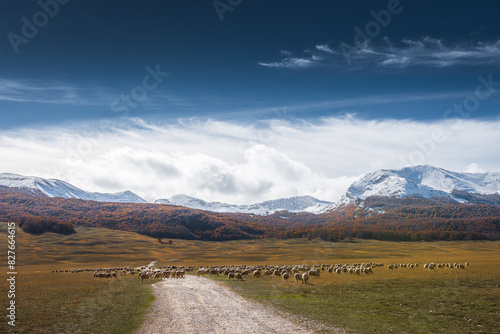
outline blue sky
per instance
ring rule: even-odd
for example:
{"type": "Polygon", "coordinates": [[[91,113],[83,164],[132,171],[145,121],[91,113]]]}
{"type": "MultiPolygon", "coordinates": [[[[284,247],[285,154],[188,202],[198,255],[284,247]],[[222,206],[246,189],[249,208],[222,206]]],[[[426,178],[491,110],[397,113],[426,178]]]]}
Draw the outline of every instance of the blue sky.
{"type": "MultiPolygon", "coordinates": [[[[500,83],[500,3],[493,1],[249,1],[101,1],[59,0],[25,1],[3,0],[0,4],[0,142],[3,156],[11,159],[0,171],[26,173],[62,178],[93,189],[116,191],[129,187],[125,181],[116,180],[106,186],[90,177],[102,156],[133,147],[127,140],[148,127],[149,136],[163,143],[171,139],[157,135],[166,131],[182,133],[175,140],[192,145],[180,147],[151,142],[135,149],[162,154],[204,154],[227,166],[223,173],[204,183],[181,173],[189,194],[210,199],[228,200],[235,197],[230,191],[243,191],[244,186],[217,187],[226,177],[232,180],[239,166],[248,166],[248,154],[270,150],[308,168],[320,178],[335,179],[347,176],[351,179],[376,168],[396,168],[403,164],[428,163],[459,171],[474,167],[479,170],[498,171],[499,153],[497,146],[485,146],[484,151],[455,141],[465,130],[488,143],[498,142],[500,83]],[[111,136],[115,144],[102,151],[92,149],[92,154],[79,154],[79,159],[90,167],[85,176],[62,162],[95,127],[102,129],[95,136],[111,136]],[[319,128],[324,135],[311,145],[322,147],[328,159],[304,146],[288,147],[281,142],[303,136],[303,141],[311,141],[311,128],[319,128]],[[203,140],[214,145],[226,145],[218,151],[200,150],[200,143],[191,140],[200,131],[206,135],[203,140]],[[37,159],[31,152],[44,141],[53,148],[37,159]],[[243,138],[226,140],[227,134],[243,127],[250,132],[243,138]],[[450,131],[445,141],[435,140],[430,129],[450,131]],[[340,128],[352,130],[345,142],[331,134],[340,128]],[[329,151],[332,147],[351,146],[357,137],[360,143],[352,147],[357,156],[342,150],[329,151]],[[381,133],[374,137],[378,126],[400,143],[386,143],[381,133]],[[452,152],[458,147],[462,149],[455,159],[443,159],[443,151],[452,152]],[[366,161],[361,156],[367,156],[380,149],[387,155],[374,155],[366,161]],[[71,134],[75,137],[63,142],[57,139],[71,134]],[[414,131],[419,131],[407,139],[403,136],[414,131]]],[[[235,200],[242,202],[306,193],[336,199],[348,181],[337,187],[334,194],[296,185],[293,189],[273,183],[271,177],[255,184],[253,192],[235,200]]],[[[168,196],[181,189],[163,189],[144,196],[168,196]]],[[[131,174],[140,167],[136,164],[129,166],[131,174]]],[[[266,173],[266,168],[261,166],[260,175],[266,173]]]]}

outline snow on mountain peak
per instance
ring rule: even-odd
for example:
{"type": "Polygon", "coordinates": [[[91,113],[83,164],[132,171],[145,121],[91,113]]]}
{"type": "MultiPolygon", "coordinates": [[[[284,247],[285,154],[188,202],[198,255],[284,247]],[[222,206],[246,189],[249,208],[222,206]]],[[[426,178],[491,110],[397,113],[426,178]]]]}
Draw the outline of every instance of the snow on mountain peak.
{"type": "MultiPolygon", "coordinates": [[[[437,196],[453,197],[453,190],[482,195],[500,193],[500,173],[463,173],[453,172],[428,165],[406,167],[398,170],[390,169],[375,171],[367,174],[351,184],[346,193],[339,202],[333,203],[319,200],[310,196],[301,196],[271,200],[260,203],[245,205],[236,205],[217,202],[209,202],[196,198],[181,194],[173,196],[168,199],[159,199],[154,203],[175,205],[216,212],[227,212],[265,215],[279,211],[321,213],[332,210],[357,200],[363,200],[371,196],[383,196],[400,198],[409,197],[416,197],[429,198],[437,196]]],[[[146,203],[142,198],[129,191],[112,194],[87,192],[61,180],[36,177],[5,173],[0,175],[0,186],[23,188],[39,191],[49,197],[76,198],[107,202],[146,203]]]]}
{"type": "Polygon", "coordinates": [[[426,165],[406,167],[398,170],[380,170],[367,174],[360,179],[356,181],[349,187],[345,196],[351,199],[364,199],[370,196],[406,197],[413,196],[418,196],[426,198],[430,198],[436,196],[449,196],[453,190],[459,190],[483,194],[492,194],[499,191],[500,187],[500,174],[496,173],[460,173],[448,171],[444,169],[426,165]]]}
{"type": "Polygon", "coordinates": [[[141,203],[146,203],[146,201],[129,191],[111,194],[107,193],[95,193],[82,190],[66,182],[55,179],[44,179],[44,178],[7,173],[0,173],[0,186],[22,188],[38,191],[49,197],[73,198],[77,198],[85,200],[89,200],[105,202],[141,203]]]}
{"type": "Polygon", "coordinates": [[[218,212],[247,213],[263,215],[266,214],[271,214],[277,211],[301,212],[320,213],[326,211],[333,203],[322,201],[310,196],[301,196],[267,201],[249,205],[236,205],[217,202],[208,202],[182,194],[179,195],[175,195],[168,199],[161,199],[154,202],[158,204],[167,204],[185,206],[190,208],[218,212]]]}

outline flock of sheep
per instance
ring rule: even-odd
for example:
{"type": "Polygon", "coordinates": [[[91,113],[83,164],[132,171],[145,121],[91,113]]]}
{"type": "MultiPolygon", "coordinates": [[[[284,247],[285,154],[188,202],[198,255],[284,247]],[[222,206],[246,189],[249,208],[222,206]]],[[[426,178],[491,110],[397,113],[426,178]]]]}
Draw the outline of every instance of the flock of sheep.
{"type": "Polygon", "coordinates": [[[280,266],[276,265],[264,266],[265,265],[251,266],[242,265],[234,266],[201,266],[196,273],[198,276],[203,275],[224,275],[231,279],[243,280],[245,276],[260,277],[281,277],[285,282],[292,277],[298,283],[307,284],[311,277],[320,277],[321,272],[335,273],[339,274],[342,273],[355,274],[359,275],[364,274],[368,275],[373,273],[373,269],[384,265],[381,263],[369,263],[355,264],[351,265],[347,264],[335,264],[329,265],[325,264],[319,265],[286,265],[280,266]]]}
{"type": "Polygon", "coordinates": [[[440,269],[448,268],[451,269],[464,269],[469,266],[469,262],[465,262],[465,264],[455,263],[439,263],[438,264],[432,263],[425,263],[424,268],[425,269],[433,270],[437,268],[440,269]]]}
{"type": "MultiPolygon", "coordinates": [[[[321,273],[324,272],[340,274],[344,273],[354,275],[366,275],[373,274],[373,270],[378,267],[383,267],[384,263],[378,263],[373,262],[369,263],[304,265],[261,265],[249,266],[245,265],[211,266],[200,266],[196,273],[197,276],[208,275],[225,276],[229,279],[241,280],[245,277],[277,277],[282,279],[286,282],[293,277],[296,283],[308,284],[310,277],[320,277],[321,273]]],[[[149,266],[143,266],[138,268],[128,267],[75,269],[52,270],[53,273],[62,272],[71,273],[88,272],[92,272],[95,278],[117,278],[119,273],[122,275],[134,275],[137,273],[142,282],[154,279],[158,280],[171,278],[176,279],[184,278],[186,272],[191,272],[195,270],[194,266],[163,266],[159,267],[149,266]]],[[[427,270],[444,269],[444,268],[455,269],[464,269],[470,265],[467,261],[465,264],[455,263],[436,263],[433,262],[424,264],[423,268],[427,270]]],[[[419,263],[392,263],[386,266],[390,270],[394,270],[400,268],[407,268],[411,269],[419,267],[419,263]]]]}
{"type": "Polygon", "coordinates": [[[134,275],[137,273],[139,278],[144,282],[152,278],[160,279],[163,278],[183,278],[186,271],[193,271],[195,267],[191,266],[186,267],[180,266],[168,266],[156,268],[147,266],[143,266],[138,268],[128,267],[98,268],[72,269],[63,269],[59,270],[55,269],[51,271],[54,273],[62,272],[69,273],[92,272],[95,278],[117,278],[119,273],[121,276],[127,275],[134,275]]]}
{"type": "Polygon", "coordinates": [[[70,273],[75,274],[73,273],[88,272],[92,272],[94,277],[99,278],[109,278],[114,277],[115,279],[118,275],[118,271],[123,271],[122,275],[123,274],[132,270],[134,270],[132,268],[128,267],[116,267],[112,268],[96,268],[74,269],[64,269],[58,270],[56,269],[52,270],[52,273],[63,272],[70,273]]]}
{"type": "Polygon", "coordinates": [[[182,266],[164,266],[156,268],[154,267],[144,266],[139,269],[139,277],[143,282],[152,279],[158,279],[156,280],[171,278],[177,279],[184,278],[186,272],[194,271],[194,266],[190,266],[186,267],[182,266]]]}

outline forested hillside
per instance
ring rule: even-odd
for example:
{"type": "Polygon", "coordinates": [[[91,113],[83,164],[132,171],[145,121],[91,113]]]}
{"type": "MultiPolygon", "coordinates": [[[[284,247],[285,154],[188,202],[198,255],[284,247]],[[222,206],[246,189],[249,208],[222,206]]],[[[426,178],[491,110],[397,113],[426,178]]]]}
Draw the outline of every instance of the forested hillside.
{"type": "Polygon", "coordinates": [[[326,240],[350,240],[360,238],[398,241],[484,239],[500,239],[500,207],[496,205],[470,204],[451,204],[445,199],[392,199],[385,197],[376,197],[365,199],[363,206],[350,204],[324,214],[278,212],[267,216],[249,214],[217,213],[170,205],[160,204],[109,203],[72,199],[50,198],[20,189],[0,187],[0,220],[18,222],[26,232],[35,233],[49,232],[64,233],[73,233],[73,226],[83,226],[100,227],[136,232],[154,237],[211,240],[226,240],[273,237],[284,238],[322,238],[326,240]]]}

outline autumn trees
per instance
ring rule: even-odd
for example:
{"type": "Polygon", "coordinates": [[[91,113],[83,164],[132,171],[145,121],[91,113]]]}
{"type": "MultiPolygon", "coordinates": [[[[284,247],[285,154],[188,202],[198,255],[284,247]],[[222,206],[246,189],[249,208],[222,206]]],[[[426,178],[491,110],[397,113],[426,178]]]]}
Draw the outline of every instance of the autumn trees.
{"type": "Polygon", "coordinates": [[[88,201],[75,199],[50,198],[37,194],[11,188],[0,187],[0,221],[17,221],[24,231],[31,233],[53,232],[60,233],[73,233],[73,226],[103,227],[135,232],[158,238],[173,238],[207,240],[230,240],[271,237],[287,239],[292,238],[322,239],[328,241],[363,239],[372,239],[392,241],[411,241],[500,239],[500,206],[480,204],[475,205],[459,204],[439,199],[394,199],[381,197],[368,199],[363,207],[348,205],[338,210],[317,215],[306,213],[277,212],[271,215],[264,216],[235,213],[217,213],[170,205],[153,204],[111,203],[88,201]],[[377,208],[377,214],[369,208],[377,208]]]}

